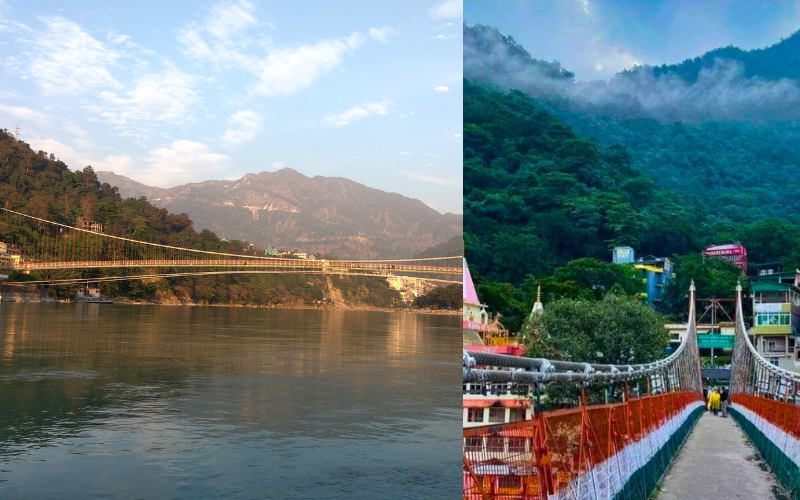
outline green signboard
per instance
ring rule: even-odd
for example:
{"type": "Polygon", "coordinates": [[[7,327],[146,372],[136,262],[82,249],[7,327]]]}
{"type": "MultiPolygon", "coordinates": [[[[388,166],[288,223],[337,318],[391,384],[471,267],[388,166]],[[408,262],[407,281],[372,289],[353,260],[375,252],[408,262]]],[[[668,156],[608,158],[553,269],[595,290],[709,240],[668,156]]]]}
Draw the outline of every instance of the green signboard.
{"type": "Polygon", "coordinates": [[[697,334],[698,347],[703,348],[721,348],[732,349],[734,344],[734,335],[721,335],[701,334],[697,334]]]}

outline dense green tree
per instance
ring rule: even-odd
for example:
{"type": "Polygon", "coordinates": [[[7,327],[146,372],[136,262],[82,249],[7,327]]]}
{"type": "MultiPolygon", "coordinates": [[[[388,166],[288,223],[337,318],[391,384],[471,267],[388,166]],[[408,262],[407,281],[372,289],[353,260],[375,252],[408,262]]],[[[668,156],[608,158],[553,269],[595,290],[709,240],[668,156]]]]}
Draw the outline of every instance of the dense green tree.
{"type": "Polygon", "coordinates": [[[632,364],[649,362],[664,356],[664,350],[668,343],[668,334],[664,326],[664,319],[636,298],[609,293],[600,301],[563,299],[548,303],[543,312],[526,321],[522,331],[523,342],[528,346],[530,356],[546,356],[567,360],[579,360],[600,363],[632,364]]]}
{"type": "Polygon", "coordinates": [[[443,309],[448,309],[452,310],[461,309],[463,290],[461,285],[449,285],[442,287],[438,287],[421,296],[415,298],[413,305],[420,308],[443,309]]]}

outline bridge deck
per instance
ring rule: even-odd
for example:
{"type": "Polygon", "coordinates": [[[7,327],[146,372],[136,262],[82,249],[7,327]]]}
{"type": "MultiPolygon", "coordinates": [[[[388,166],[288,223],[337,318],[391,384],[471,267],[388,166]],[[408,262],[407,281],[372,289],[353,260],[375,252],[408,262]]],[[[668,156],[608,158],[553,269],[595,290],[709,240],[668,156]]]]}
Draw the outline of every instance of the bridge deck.
{"type": "Polygon", "coordinates": [[[756,499],[763,500],[785,498],[776,495],[779,491],[775,477],[767,470],[765,465],[757,457],[757,451],[749,443],[740,429],[732,418],[713,417],[709,412],[702,416],[666,475],[656,500],[661,500],[756,499]]]}

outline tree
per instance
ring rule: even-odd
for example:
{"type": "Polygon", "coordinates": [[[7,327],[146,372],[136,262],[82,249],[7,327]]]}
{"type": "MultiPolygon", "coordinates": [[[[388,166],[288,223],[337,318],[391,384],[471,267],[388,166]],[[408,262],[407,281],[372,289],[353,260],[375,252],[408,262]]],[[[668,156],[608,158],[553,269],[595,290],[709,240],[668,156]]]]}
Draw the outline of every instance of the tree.
{"type": "Polygon", "coordinates": [[[599,300],[616,285],[626,295],[637,295],[645,291],[644,284],[638,272],[630,266],[604,262],[591,258],[584,258],[571,261],[564,266],[557,268],[552,278],[553,282],[565,284],[573,284],[573,292],[578,292],[574,297],[593,298],[599,300]]]}
{"type": "Polygon", "coordinates": [[[458,285],[450,285],[443,287],[438,287],[431,290],[426,294],[415,298],[413,305],[420,308],[430,307],[434,309],[449,309],[453,310],[461,308],[463,295],[462,286],[458,285]]]}
{"type": "Polygon", "coordinates": [[[84,220],[91,221],[95,220],[97,212],[97,198],[92,195],[86,195],[82,197],[81,202],[82,215],[84,220]]]}
{"type": "Polygon", "coordinates": [[[601,301],[563,299],[548,303],[543,312],[526,321],[521,333],[530,357],[551,356],[559,359],[600,363],[633,364],[650,362],[663,357],[669,341],[668,333],[664,326],[664,319],[649,307],[636,298],[609,293],[601,301]]]}

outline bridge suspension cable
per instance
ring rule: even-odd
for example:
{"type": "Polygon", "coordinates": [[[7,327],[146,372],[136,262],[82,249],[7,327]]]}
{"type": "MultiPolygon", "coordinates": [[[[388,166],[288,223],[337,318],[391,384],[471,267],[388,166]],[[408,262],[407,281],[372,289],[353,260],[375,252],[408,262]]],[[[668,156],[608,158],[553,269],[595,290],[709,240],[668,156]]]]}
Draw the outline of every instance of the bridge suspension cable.
{"type": "Polygon", "coordinates": [[[638,365],[611,365],[497,355],[485,352],[463,352],[463,379],[465,395],[475,395],[478,406],[492,403],[490,395],[500,395],[499,407],[524,407],[524,401],[503,398],[506,394],[530,394],[521,388],[556,383],[571,384],[580,387],[620,382],[624,389],[622,403],[587,405],[583,396],[579,408],[537,412],[533,419],[492,425],[467,426],[469,413],[480,409],[465,409],[463,468],[463,499],[468,500],[606,500],[610,499],[645,500],[650,497],[674,455],[702,412],[702,383],[696,334],[695,291],[693,283],[689,295],[689,316],[686,333],[676,351],[662,360],[638,365]],[[649,394],[631,398],[628,384],[644,378],[649,394]]]}
{"type": "Polygon", "coordinates": [[[750,394],[778,399],[795,398],[800,388],[800,373],[794,372],[775,365],[758,352],[747,333],[743,310],[741,285],[737,285],[737,292],[734,351],[732,363],[731,384],[731,391],[735,394],[750,394]]]}
{"type": "Polygon", "coordinates": [[[679,388],[683,390],[702,391],[702,384],[697,339],[695,314],[694,283],[690,288],[689,319],[686,332],[677,349],[667,357],[650,363],[626,365],[598,364],[552,360],[541,358],[526,358],[481,352],[468,353],[464,350],[463,383],[469,383],[484,380],[494,383],[507,383],[511,382],[532,383],[567,382],[590,384],[629,381],[651,377],[655,380],[663,382],[662,390],[670,391],[679,388]],[[510,368],[506,370],[487,369],[479,369],[475,366],[510,368]]]}
{"type": "MultiPolygon", "coordinates": [[[[373,259],[337,260],[296,259],[212,251],[187,247],[147,242],[127,237],[110,235],[43,219],[0,207],[0,233],[10,255],[0,256],[0,267],[25,272],[58,269],[147,268],[211,267],[216,268],[289,270],[307,273],[367,273],[437,279],[446,282],[452,282],[444,276],[462,275],[462,256],[447,257],[377,260],[373,259]]],[[[154,273],[140,273],[139,277],[149,276],[154,273]]]]}
{"type": "Polygon", "coordinates": [[[737,285],[735,336],[731,378],[731,414],[758,450],[782,485],[789,493],[788,498],[800,498],[800,408],[797,395],[800,390],[800,374],[774,365],[759,352],[750,340],[744,318],[742,287],[737,285]]]}

